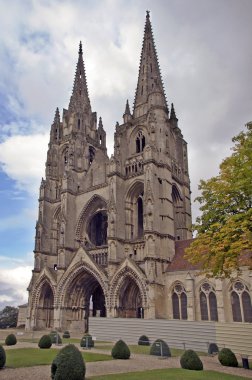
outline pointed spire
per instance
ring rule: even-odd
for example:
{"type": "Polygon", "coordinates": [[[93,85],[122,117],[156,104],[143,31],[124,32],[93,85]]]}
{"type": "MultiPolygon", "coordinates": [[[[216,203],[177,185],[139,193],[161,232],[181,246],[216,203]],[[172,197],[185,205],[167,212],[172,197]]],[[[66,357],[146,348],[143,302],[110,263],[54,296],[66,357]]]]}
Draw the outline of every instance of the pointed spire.
{"type": "Polygon", "coordinates": [[[137,87],[135,96],[134,111],[134,115],[138,116],[139,113],[135,111],[139,110],[140,114],[143,114],[143,108],[141,111],[142,106],[147,103],[160,106],[167,108],[166,100],[158,61],[150,19],[150,13],[148,10],[146,13],[146,19],[142,49],[140,63],[137,87]]]}
{"type": "Polygon", "coordinates": [[[175,109],[174,110],[174,105],[172,102],[171,107],[170,119],[174,119],[178,120],[176,116],[175,109]]]}
{"type": "Polygon", "coordinates": [[[128,99],[127,98],[126,104],[125,111],[124,115],[131,115],[130,110],[128,99]]]}
{"type": "Polygon", "coordinates": [[[54,123],[55,124],[60,124],[60,115],[58,107],[57,107],[55,112],[54,123]]]}
{"type": "Polygon", "coordinates": [[[103,129],[103,124],[102,119],[100,116],[99,119],[98,127],[103,129]]]}
{"type": "Polygon", "coordinates": [[[132,117],[130,110],[128,99],[127,98],[126,104],[125,111],[123,115],[124,124],[125,123],[127,123],[132,117]]]}
{"type": "Polygon", "coordinates": [[[78,60],[76,68],[75,76],[72,94],[70,100],[69,107],[69,111],[72,112],[82,113],[83,112],[91,114],[91,107],[88,92],[86,77],[85,68],[83,58],[82,44],[80,40],[78,55],[78,60]]]}

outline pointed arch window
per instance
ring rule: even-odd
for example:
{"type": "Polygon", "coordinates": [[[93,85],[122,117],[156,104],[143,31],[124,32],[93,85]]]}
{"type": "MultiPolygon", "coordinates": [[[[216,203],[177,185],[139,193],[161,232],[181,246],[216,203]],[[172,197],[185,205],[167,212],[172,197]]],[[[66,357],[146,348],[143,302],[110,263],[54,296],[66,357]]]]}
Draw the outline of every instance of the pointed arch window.
{"type": "Polygon", "coordinates": [[[200,301],[201,319],[204,320],[218,321],[217,298],[216,300],[216,298],[215,289],[207,282],[205,282],[201,285],[200,290],[200,301]]]}
{"type": "Polygon", "coordinates": [[[172,300],[173,314],[173,318],[176,319],[182,319],[186,320],[187,318],[187,297],[185,289],[183,285],[179,283],[176,283],[174,287],[172,293],[172,300]]]}
{"type": "Polygon", "coordinates": [[[231,290],[231,304],[232,308],[233,320],[235,322],[248,322],[252,323],[252,311],[251,298],[249,292],[248,287],[244,285],[241,281],[237,281],[232,285],[231,290]]]}
{"type": "Polygon", "coordinates": [[[137,135],[136,142],[136,153],[138,153],[142,152],[145,146],[145,136],[144,136],[142,131],[139,131],[137,135]]]}

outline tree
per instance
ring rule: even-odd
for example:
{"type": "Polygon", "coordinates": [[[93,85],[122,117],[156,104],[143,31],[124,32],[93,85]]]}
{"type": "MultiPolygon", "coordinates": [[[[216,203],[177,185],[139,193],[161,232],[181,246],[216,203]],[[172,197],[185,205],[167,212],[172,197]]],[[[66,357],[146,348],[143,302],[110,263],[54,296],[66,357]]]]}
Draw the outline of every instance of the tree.
{"type": "Polygon", "coordinates": [[[6,306],[1,312],[0,310],[0,328],[16,327],[17,323],[18,315],[18,308],[10,306],[6,306]]]}
{"type": "Polygon", "coordinates": [[[193,228],[197,233],[196,238],[187,250],[185,256],[192,264],[199,264],[204,272],[214,276],[222,276],[229,277],[234,270],[240,270],[241,266],[246,265],[252,268],[252,153],[252,121],[246,125],[246,130],[242,132],[231,140],[234,142],[232,155],[223,160],[220,166],[219,175],[208,180],[201,180],[199,187],[202,195],[195,199],[200,203],[201,216],[196,219],[196,223],[193,228]]]}

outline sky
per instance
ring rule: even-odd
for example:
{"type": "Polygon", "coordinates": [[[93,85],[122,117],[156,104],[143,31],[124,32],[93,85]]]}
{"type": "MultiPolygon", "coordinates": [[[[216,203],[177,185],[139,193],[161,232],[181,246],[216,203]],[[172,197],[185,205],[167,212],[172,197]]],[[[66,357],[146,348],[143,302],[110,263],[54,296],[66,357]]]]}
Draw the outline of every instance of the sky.
{"type": "Polygon", "coordinates": [[[164,85],[169,106],[173,101],[183,136],[188,144],[190,178],[191,182],[193,219],[199,214],[198,206],[193,201],[198,194],[199,179],[206,179],[218,174],[219,165],[224,158],[231,154],[232,138],[242,130],[247,122],[252,120],[252,51],[251,47],[252,25],[251,20],[252,0],[78,0],[0,0],[0,23],[1,27],[0,42],[0,310],[7,305],[18,305],[27,302],[28,294],[26,290],[30,280],[33,261],[35,226],[37,217],[39,184],[44,173],[50,127],[57,107],[61,110],[68,107],[78,55],[78,44],[82,40],[87,79],[92,110],[102,117],[107,136],[107,141],[109,156],[113,151],[113,135],[116,122],[121,123],[127,98],[132,109],[136,87],[145,20],[146,10],[150,10],[152,26],[164,85]]]}

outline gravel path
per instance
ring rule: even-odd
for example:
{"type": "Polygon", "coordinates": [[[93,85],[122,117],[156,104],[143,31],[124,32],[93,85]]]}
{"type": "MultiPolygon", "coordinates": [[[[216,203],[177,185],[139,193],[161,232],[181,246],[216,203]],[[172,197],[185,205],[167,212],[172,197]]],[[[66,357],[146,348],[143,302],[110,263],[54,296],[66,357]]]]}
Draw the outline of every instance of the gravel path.
{"type": "MultiPolygon", "coordinates": [[[[86,363],[86,379],[91,379],[92,376],[116,373],[132,372],[137,371],[142,371],[150,369],[167,368],[180,368],[179,357],[175,357],[163,359],[153,356],[148,355],[132,354],[130,360],[113,360],[109,361],[86,363]]],[[[0,371],[0,380],[50,380],[50,366],[46,365],[47,366],[38,366],[34,367],[13,369],[9,368],[0,371]]],[[[246,370],[242,368],[234,368],[221,366],[216,357],[201,356],[205,370],[214,370],[235,375],[241,376],[245,379],[248,378],[252,378],[252,370],[246,370]]],[[[100,352],[105,353],[107,351],[92,349],[92,352],[100,352]]],[[[25,347],[29,345],[25,343],[21,345],[25,347]]],[[[117,379],[120,379],[119,375],[117,379]]]]}

